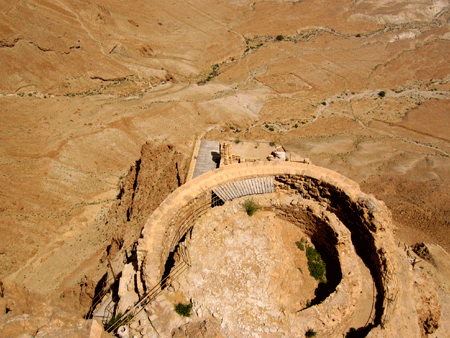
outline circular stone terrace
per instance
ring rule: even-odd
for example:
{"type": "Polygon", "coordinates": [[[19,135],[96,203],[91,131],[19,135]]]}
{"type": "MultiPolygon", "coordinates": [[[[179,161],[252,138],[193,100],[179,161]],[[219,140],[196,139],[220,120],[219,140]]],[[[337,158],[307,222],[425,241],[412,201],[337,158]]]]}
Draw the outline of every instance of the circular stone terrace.
{"type": "Polygon", "coordinates": [[[229,165],[204,174],[188,182],[169,195],[147,221],[138,244],[138,263],[140,277],[147,290],[162,282],[169,259],[201,216],[227,201],[258,194],[277,194],[281,197],[263,206],[280,217],[299,227],[314,243],[333,266],[333,289],[321,303],[290,314],[291,336],[301,336],[311,328],[322,337],[333,337],[345,333],[353,315],[361,290],[361,275],[356,259],[362,259],[372,275],[377,295],[372,318],[364,329],[374,336],[383,336],[382,330],[387,327],[395,309],[398,287],[395,275],[396,265],[394,252],[395,246],[392,234],[393,227],[389,212],[384,203],[362,192],[356,183],[333,171],[312,165],[289,162],[255,162],[229,165]]]}

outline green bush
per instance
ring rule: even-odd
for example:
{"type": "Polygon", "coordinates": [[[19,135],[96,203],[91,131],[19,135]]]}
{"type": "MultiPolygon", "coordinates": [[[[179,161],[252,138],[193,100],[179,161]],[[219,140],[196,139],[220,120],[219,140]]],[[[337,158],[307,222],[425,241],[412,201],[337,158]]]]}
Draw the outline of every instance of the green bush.
{"type": "Polygon", "coordinates": [[[305,248],[302,242],[303,241],[297,241],[296,244],[299,249],[303,251],[305,250],[305,248]]]}
{"type": "Polygon", "coordinates": [[[251,216],[260,208],[253,200],[249,199],[244,202],[243,206],[246,212],[249,216],[251,216]]]}
{"type": "Polygon", "coordinates": [[[110,328],[114,327],[115,324],[121,319],[122,315],[123,314],[119,313],[117,314],[112,316],[111,318],[106,325],[106,330],[110,329],[110,328]]]}
{"type": "MultiPolygon", "coordinates": [[[[116,329],[119,325],[117,325],[119,321],[121,321],[123,315],[120,313],[117,314],[112,316],[111,318],[106,325],[105,329],[108,331],[108,330],[112,329],[116,329]]],[[[124,321],[119,324],[122,325],[127,323],[131,320],[133,316],[130,314],[129,314],[124,321]]]]}
{"type": "Polygon", "coordinates": [[[272,147],[275,147],[276,143],[275,142],[271,142],[268,144],[272,147]]]}
{"type": "Polygon", "coordinates": [[[284,36],[282,35],[278,35],[276,38],[276,40],[280,41],[284,40],[284,36]]]}
{"type": "Polygon", "coordinates": [[[381,97],[385,97],[386,93],[385,91],[381,91],[377,94],[381,97]]]}
{"type": "Polygon", "coordinates": [[[239,144],[241,142],[239,138],[237,138],[234,140],[235,144],[239,144]]]}
{"type": "Polygon", "coordinates": [[[178,303],[175,307],[175,312],[182,316],[186,317],[190,317],[192,308],[192,304],[190,303],[186,305],[182,303],[178,303]]]}
{"type": "Polygon", "coordinates": [[[326,271],[326,264],[322,259],[320,254],[316,249],[312,247],[307,245],[306,248],[306,254],[308,262],[308,266],[310,273],[310,275],[320,282],[325,283],[327,282],[325,277],[326,271]]]}
{"type": "Polygon", "coordinates": [[[306,337],[315,337],[317,334],[314,330],[310,329],[308,329],[305,334],[306,337]]]}
{"type": "Polygon", "coordinates": [[[268,131],[274,131],[274,128],[272,127],[267,128],[270,130],[268,131]]]}

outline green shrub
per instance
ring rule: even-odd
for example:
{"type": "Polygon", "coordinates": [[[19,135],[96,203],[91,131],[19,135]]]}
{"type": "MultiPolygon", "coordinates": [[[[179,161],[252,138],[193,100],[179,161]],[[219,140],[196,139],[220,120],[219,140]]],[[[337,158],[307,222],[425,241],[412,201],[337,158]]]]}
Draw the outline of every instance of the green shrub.
{"type": "Polygon", "coordinates": [[[312,247],[307,245],[306,248],[306,254],[308,262],[308,266],[310,273],[310,275],[316,279],[317,280],[323,283],[326,283],[326,276],[325,278],[326,270],[326,265],[324,261],[322,259],[320,254],[316,249],[312,247]]]}
{"type": "Polygon", "coordinates": [[[317,334],[314,330],[310,329],[308,329],[305,334],[306,337],[315,337],[317,334]]]}
{"type": "Polygon", "coordinates": [[[322,106],[323,104],[325,107],[326,103],[327,102],[322,102],[322,106]]]}
{"type": "Polygon", "coordinates": [[[270,130],[268,131],[274,131],[274,128],[272,127],[267,128],[270,130]]]}
{"type": "Polygon", "coordinates": [[[239,144],[241,142],[239,138],[237,138],[234,140],[235,144],[239,144]]]}
{"type": "MultiPolygon", "coordinates": [[[[108,331],[108,330],[112,329],[116,329],[116,325],[117,327],[120,325],[117,325],[119,321],[121,321],[123,315],[120,313],[117,314],[112,316],[111,318],[106,325],[105,329],[108,331]]],[[[129,314],[124,321],[120,323],[122,325],[127,323],[131,320],[133,316],[130,314],[129,314]]]]}
{"type": "Polygon", "coordinates": [[[284,40],[284,36],[282,35],[278,35],[277,37],[276,35],[276,40],[280,41],[284,40]]]}
{"type": "Polygon", "coordinates": [[[190,303],[186,305],[182,303],[178,303],[175,307],[175,312],[182,316],[186,317],[190,317],[192,308],[192,303],[190,303]]]}
{"type": "Polygon", "coordinates": [[[361,37],[361,34],[357,33],[359,34],[356,34],[356,37],[361,37]]]}
{"type": "Polygon", "coordinates": [[[386,93],[385,91],[381,91],[377,94],[381,97],[385,97],[386,93]]]}
{"type": "Polygon", "coordinates": [[[249,199],[244,202],[243,207],[248,215],[251,216],[260,208],[253,200],[249,199]]]}
{"type": "Polygon", "coordinates": [[[272,147],[275,147],[276,143],[275,142],[271,142],[268,144],[272,147]]]}
{"type": "Polygon", "coordinates": [[[302,242],[301,241],[297,241],[296,244],[299,249],[303,251],[305,250],[305,248],[302,242]]]}
{"type": "Polygon", "coordinates": [[[295,123],[294,128],[298,128],[298,124],[296,124],[295,123]]]}
{"type": "Polygon", "coordinates": [[[115,324],[121,319],[122,315],[123,314],[119,313],[117,314],[112,316],[111,318],[106,325],[106,330],[110,329],[110,328],[114,327],[115,324]]]}

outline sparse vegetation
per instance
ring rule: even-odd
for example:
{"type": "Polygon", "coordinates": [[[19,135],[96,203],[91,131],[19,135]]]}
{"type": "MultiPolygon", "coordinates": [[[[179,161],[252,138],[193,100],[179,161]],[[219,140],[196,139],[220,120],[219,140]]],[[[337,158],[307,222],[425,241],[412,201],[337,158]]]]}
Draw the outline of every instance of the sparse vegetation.
{"type": "Polygon", "coordinates": [[[245,210],[248,216],[252,216],[258,209],[260,209],[259,205],[252,200],[250,199],[249,199],[244,202],[243,207],[245,210]]]}
{"type": "Polygon", "coordinates": [[[299,249],[303,251],[305,250],[304,244],[300,241],[297,241],[296,244],[299,249]]]}
{"type": "Polygon", "coordinates": [[[219,64],[214,64],[211,71],[205,80],[200,81],[196,84],[201,85],[206,84],[208,82],[213,78],[219,75],[219,64]]]}
{"type": "Polygon", "coordinates": [[[296,124],[295,123],[294,128],[298,128],[298,124],[296,124]]]}
{"type": "Polygon", "coordinates": [[[235,144],[239,144],[241,142],[239,138],[236,138],[234,141],[235,144]]]}
{"type": "Polygon", "coordinates": [[[322,102],[321,104],[325,106],[326,104],[326,102],[322,102]]]}
{"type": "Polygon", "coordinates": [[[284,36],[282,35],[278,35],[277,37],[276,35],[276,40],[279,41],[280,41],[284,40],[284,36]]]}
{"type": "Polygon", "coordinates": [[[269,144],[271,147],[275,147],[276,145],[276,143],[274,142],[270,142],[269,144]]]}
{"type": "Polygon", "coordinates": [[[314,330],[310,329],[308,329],[305,334],[305,337],[315,337],[317,334],[314,330]]]}
{"type": "MultiPolygon", "coordinates": [[[[113,328],[115,329],[117,324],[122,318],[123,315],[120,313],[117,314],[112,316],[111,318],[105,326],[105,328],[107,331],[113,328]]],[[[128,323],[132,318],[132,316],[131,314],[126,317],[126,321],[125,319],[122,324],[128,323]]]]}
{"type": "Polygon", "coordinates": [[[186,317],[190,317],[192,308],[192,303],[187,304],[179,303],[175,305],[175,312],[180,315],[186,317]]]}
{"type": "Polygon", "coordinates": [[[327,282],[325,277],[326,271],[326,264],[322,259],[320,254],[314,247],[307,245],[306,248],[306,254],[308,262],[308,266],[310,273],[310,275],[320,282],[325,283],[327,282]]]}
{"type": "Polygon", "coordinates": [[[386,93],[385,91],[381,91],[377,94],[381,97],[385,97],[386,93]]]}
{"type": "Polygon", "coordinates": [[[273,127],[269,127],[268,130],[270,131],[274,131],[274,128],[273,127]]]}
{"type": "Polygon", "coordinates": [[[356,37],[361,37],[361,34],[357,33],[359,34],[356,34],[356,37]]]}

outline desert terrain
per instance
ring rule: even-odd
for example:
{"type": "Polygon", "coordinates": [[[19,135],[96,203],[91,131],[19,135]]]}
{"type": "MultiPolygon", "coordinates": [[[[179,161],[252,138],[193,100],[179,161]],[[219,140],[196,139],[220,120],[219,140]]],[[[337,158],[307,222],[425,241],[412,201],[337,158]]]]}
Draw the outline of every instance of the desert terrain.
{"type": "MultiPolygon", "coordinates": [[[[184,183],[194,144],[197,139],[218,140],[246,140],[272,142],[356,181],[363,191],[385,202],[397,227],[396,238],[407,246],[423,241],[450,250],[450,3],[444,0],[388,1],[360,0],[248,1],[134,1],[0,0],[0,258],[1,298],[0,337],[38,336],[53,331],[75,337],[73,326],[81,337],[86,336],[83,318],[92,303],[96,285],[105,273],[121,269],[124,251],[130,252],[146,219],[171,192],[184,183]]],[[[436,284],[449,292],[448,279],[442,278],[436,284]]],[[[450,313],[449,304],[444,302],[442,313],[450,313]]],[[[441,328],[450,326],[441,318],[441,328]]],[[[441,273],[450,274],[446,267],[441,273]]]]}

